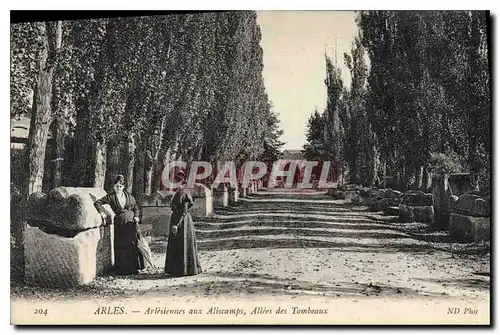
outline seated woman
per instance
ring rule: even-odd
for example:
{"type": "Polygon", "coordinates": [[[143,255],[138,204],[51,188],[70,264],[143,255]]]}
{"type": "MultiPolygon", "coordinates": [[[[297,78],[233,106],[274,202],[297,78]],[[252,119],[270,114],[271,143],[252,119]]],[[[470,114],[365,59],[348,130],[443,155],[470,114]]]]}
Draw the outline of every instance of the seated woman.
{"type": "Polygon", "coordinates": [[[172,213],[170,221],[170,232],[167,247],[165,267],[165,273],[173,277],[184,276],[189,276],[196,275],[203,272],[198,258],[196,240],[194,225],[191,215],[188,211],[193,205],[193,200],[191,194],[187,188],[183,172],[179,171],[176,175],[175,180],[183,184],[176,192],[172,199],[171,204],[172,213]]]}
{"type": "Polygon", "coordinates": [[[118,175],[115,181],[113,192],[98,200],[94,204],[96,208],[104,219],[107,218],[102,205],[106,204],[109,205],[115,214],[114,221],[114,239],[115,273],[118,275],[126,275],[137,274],[140,270],[144,269],[144,260],[137,247],[137,243],[138,235],[136,226],[139,222],[138,213],[138,207],[134,197],[130,194],[124,191],[125,185],[124,175],[118,175]]]}

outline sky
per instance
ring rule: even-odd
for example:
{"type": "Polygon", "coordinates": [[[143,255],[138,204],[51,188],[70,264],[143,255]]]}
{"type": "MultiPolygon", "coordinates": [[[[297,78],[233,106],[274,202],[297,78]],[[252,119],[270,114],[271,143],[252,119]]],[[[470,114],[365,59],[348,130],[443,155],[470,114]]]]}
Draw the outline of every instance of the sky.
{"type": "Polygon", "coordinates": [[[349,85],[350,77],[343,61],[343,52],[350,52],[352,42],[357,34],[358,29],[354,19],[356,13],[347,11],[259,11],[256,16],[262,32],[261,45],[263,49],[264,68],[263,72],[264,80],[268,95],[280,120],[280,127],[284,132],[281,140],[286,142],[282,149],[302,149],[305,142],[306,125],[309,117],[316,107],[321,113],[326,105],[326,88],[324,82],[326,69],[325,64],[325,52],[334,59],[336,45],[337,63],[341,69],[344,83],[349,85]]]}

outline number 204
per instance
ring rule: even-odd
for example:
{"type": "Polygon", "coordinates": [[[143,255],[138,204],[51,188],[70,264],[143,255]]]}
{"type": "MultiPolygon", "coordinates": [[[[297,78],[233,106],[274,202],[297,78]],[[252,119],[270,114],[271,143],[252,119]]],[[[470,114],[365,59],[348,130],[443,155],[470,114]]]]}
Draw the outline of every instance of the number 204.
{"type": "Polygon", "coordinates": [[[46,316],[47,314],[47,309],[35,309],[34,312],[35,315],[42,315],[46,316]]]}

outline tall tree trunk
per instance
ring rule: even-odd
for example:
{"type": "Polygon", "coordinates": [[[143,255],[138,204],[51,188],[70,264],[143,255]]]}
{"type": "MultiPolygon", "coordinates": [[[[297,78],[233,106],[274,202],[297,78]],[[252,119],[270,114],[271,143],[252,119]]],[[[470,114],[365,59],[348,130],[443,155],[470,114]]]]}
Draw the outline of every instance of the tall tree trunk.
{"type": "MultiPolygon", "coordinates": [[[[379,159],[377,152],[377,150],[375,144],[371,144],[371,152],[372,158],[371,156],[370,171],[370,176],[369,185],[367,185],[371,187],[374,186],[377,181],[378,179],[379,181],[379,168],[380,164],[379,159]]],[[[380,184],[380,180],[379,183],[377,184],[380,184]]]]}
{"type": "Polygon", "coordinates": [[[150,195],[152,190],[152,178],[154,163],[154,158],[150,150],[148,148],[145,153],[144,166],[144,191],[145,193],[150,195]]]}
{"type": "Polygon", "coordinates": [[[60,117],[56,117],[54,121],[54,140],[55,144],[53,148],[53,169],[52,167],[53,175],[53,186],[54,188],[62,186],[62,171],[64,159],[65,145],[65,138],[67,130],[67,121],[60,117]]]}
{"type": "Polygon", "coordinates": [[[420,190],[422,189],[423,181],[423,167],[422,165],[418,165],[415,169],[415,173],[414,188],[416,190],[420,190]]]}
{"type": "MultiPolygon", "coordinates": [[[[477,139],[476,141],[477,133],[477,129],[475,125],[474,125],[476,121],[474,116],[470,116],[471,121],[469,131],[469,149],[468,156],[470,175],[471,175],[470,182],[470,189],[474,191],[479,191],[479,180],[480,164],[478,156],[477,147],[477,139]],[[474,122],[474,124],[471,123],[474,122]]],[[[476,111],[475,107],[471,113],[474,114],[476,111]]]]}
{"type": "MultiPolygon", "coordinates": [[[[27,163],[29,174],[21,198],[18,203],[23,209],[29,195],[42,190],[45,156],[49,128],[52,120],[53,75],[59,50],[60,50],[62,39],[62,26],[60,21],[55,22],[48,22],[39,24],[40,31],[42,38],[42,44],[39,59],[38,79],[34,93],[32,113],[28,139],[28,148],[27,163]]],[[[24,215],[20,216],[19,220],[15,220],[14,228],[12,232],[15,241],[16,249],[16,257],[20,262],[20,278],[24,280],[24,232],[26,225],[24,215]]]]}
{"type": "Polygon", "coordinates": [[[72,170],[72,179],[75,186],[84,187],[89,187],[90,185],[89,175],[90,171],[88,166],[89,156],[89,149],[90,145],[89,138],[88,114],[89,108],[89,101],[86,99],[75,101],[76,113],[76,124],[74,138],[74,162],[72,170]]]}
{"type": "Polygon", "coordinates": [[[425,191],[429,189],[432,185],[432,174],[429,170],[429,169],[425,167],[423,168],[422,185],[422,190],[425,191]]]}
{"type": "Polygon", "coordinates": [[[122,174],[120,167],[120,162],[121,142],[119,138],[116,138],[108,142],[107,147],[107,157],[105,177],[105,189],[110,191],[112,190],[115,179],[118,174],[122,174]]]}
{"type": "Polygon", "coordinates": [[[169,147],[164,149],[160,152],[159,161],[160,161],[159,166],[160,169],[158,177],[159,177],[159,181],[160,185],[159,186],[159,190],[163,190],[165,189],[165,185],[163,181],[163,175],[164,171],[163,170],[169,165],[173,158],[172,155],[172,149],[173,148],[169,147]]]}
{"type": "Polygon", "coordinates": [[[133,193],[136,198],[144,193],[144,175],[145,153],[145,147],[143,141],[139,140],[135,149],[135,157],[134,178],[133,193]]]}
{"type": "Polygon", "coordinates": [[[99,140],[94,142],[94,154],[93,187],[105,188],[106,163],[106,144],[104,140],[99,140]]]}
{"type": "Polygon", "coordinates": [[[133,189],[134,179],[135,152],[135,143],[133,135],[129,135],[126,143],[122,146],[123,152],[123,158],[124,174],[127,185],[127,192],[132,193],[133,189]]]}
{"type": "Polygon", "coordinates": [[[156,162],[154,165],[153,175],[152,184],[152,193],[154,193],[161,190],[161,184],[162,184],[161,180],[163,169],[163,164],[160,162],[156,162]]]}
{"type": "Polygon", "coordinates": [[[62,38],[62,23],[59,21],[39,24],[41,35],[43,40],[39,60],[39,66],[38,77],[33,104],[33,113],[30,126],[28,142],[28,146],[29,154],[28,163],[30,175],[27,181],[26,190],[26,195],[43,190],[42,189],[45,155],[48,134],[53,115],[52,110],[52,95],[53,75],[59,50],[60,50],[62,38]]]}

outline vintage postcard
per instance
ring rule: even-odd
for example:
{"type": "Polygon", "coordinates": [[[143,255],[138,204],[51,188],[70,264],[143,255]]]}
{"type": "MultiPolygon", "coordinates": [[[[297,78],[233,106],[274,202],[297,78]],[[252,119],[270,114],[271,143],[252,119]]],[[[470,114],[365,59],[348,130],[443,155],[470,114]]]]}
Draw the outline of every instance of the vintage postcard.
{"type": "Polygon", "coordinates": [[[491,138],[490,15],[485,11],[187,11],[183,12],[118,12],[102,13],[11,12],[11,157],[11,323],[17,325],[195,324],[370,325],[490,325],[491,138]]]}

